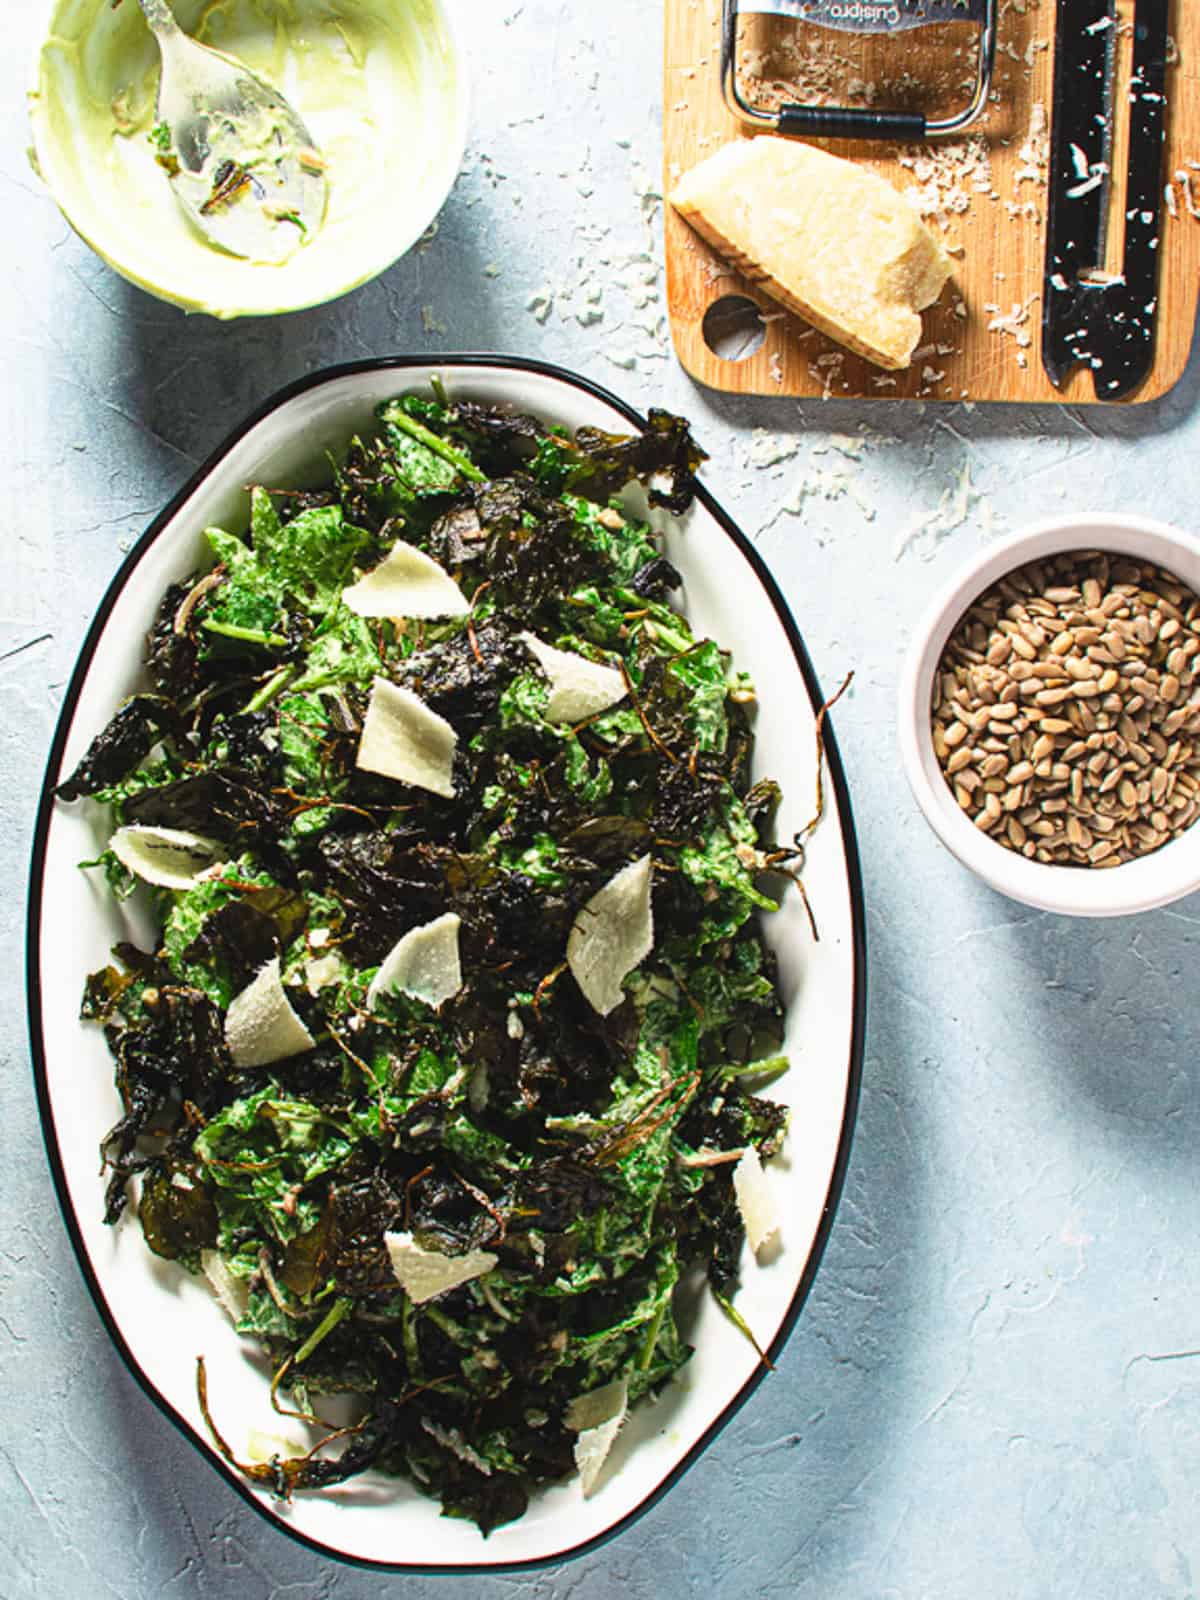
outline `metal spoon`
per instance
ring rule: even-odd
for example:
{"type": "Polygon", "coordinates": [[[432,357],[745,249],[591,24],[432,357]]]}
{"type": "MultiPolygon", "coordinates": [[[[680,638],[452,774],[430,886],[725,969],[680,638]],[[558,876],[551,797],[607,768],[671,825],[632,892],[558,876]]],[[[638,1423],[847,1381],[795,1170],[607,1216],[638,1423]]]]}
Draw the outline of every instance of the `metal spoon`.
{"type": "Polygon", "coordinates": [[[304,122],[280,93],[237,59],[200,44],[181,30],[165,0],[137,0],[159,47],[162,64],[153,137],[178,201],[198,229],[212,243],[231,254],[264,263],[282,263],[318,231],[324,217],[328,188],[322,159],[304,122]]]}

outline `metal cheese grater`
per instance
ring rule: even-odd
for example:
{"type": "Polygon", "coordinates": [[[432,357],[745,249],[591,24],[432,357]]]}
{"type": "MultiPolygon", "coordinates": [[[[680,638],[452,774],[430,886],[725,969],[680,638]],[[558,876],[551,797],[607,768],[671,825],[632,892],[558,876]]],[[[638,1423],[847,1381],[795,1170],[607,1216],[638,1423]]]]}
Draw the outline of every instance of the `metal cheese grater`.
{"type": "Polygon", "coordinates": [[[749,126],[789,135],[916,141],[958,133],[974,121],[985,107],[990,90],[995,52],[998,0],[723,0],[722,55],[722,92],[731,111],[749,126]],[[965,106],[933,120],[918,112],[800,103],[770,108],[747,99],[737,77],[739,18],[747,14],[774,15],[845,33],[894,35],[930,25],[967,22],[977,25],[980,31],[977,73],[973,91],[965,106]]]}

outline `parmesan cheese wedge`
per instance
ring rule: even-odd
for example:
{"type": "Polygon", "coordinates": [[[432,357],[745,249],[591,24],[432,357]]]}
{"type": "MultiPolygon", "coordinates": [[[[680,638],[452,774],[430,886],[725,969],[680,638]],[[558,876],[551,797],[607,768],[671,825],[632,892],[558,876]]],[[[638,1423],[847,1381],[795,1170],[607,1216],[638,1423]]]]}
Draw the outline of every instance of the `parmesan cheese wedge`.
{"type": "Polygon", "coordinates": [[[756,1149],[752,1146],[746,1148],[734,1169],[732,1178],[737,1202],[751,1250],[756,1253],[779,1230],[779,1219],[773,1196],[756,1149]]]}
{"type": "Polygon", "coordinates": [[[200,1265],[215,1298],[235,1325],[240,1321],[246,1310],[249,1297],[249,1286],[246,1280],[235,1277],[217,1249],[203,1249],[200,1253],[200,1265]]]}
{"type": "Polygon", "coordinates": [[[218,842],[184,831],[147,825],[131,824],[118,829],[111,838],[109,848],[127,870],[155,886],[178,890],[190,889],[217,861],[224,859],[224,847],[218,842]]]}
{"type": "Polygon", "coordinates": [[[454,794],[452,768],[458,738],[450,724],[432,711],[411,691],[384,678],[375,677],[355,761],[359,768],[387,776],[451,799],[454,794]]]}
{"type": "Polygon", "coordinates": [[[528,631],[518,636],[535,657],[549,682],[550,694],[545,713],[547,721],[554,723],[577,723],[607,710],[625,697],[627,690],[623,675],[614,669],[591,661],[575,652],[563,651],[548,645],[528,631]]]}
{"type": "Polygon", "coordinates": [[[585,1499],[594,1490],[605,1461],[626,1418],[628,1407],[628,1381],[620,1378],[574,1399],[567,1408],[565,1420],[568,1427],[578,1432],[574,1453],[585,1499]]]}
{"type": "Polygon", "coordinates": [[[729,143],[684,176],[669,196],[673,207],[739,272],[837,342],[889,371],[907,368],[921,339],[921,311],[936,301],[953,269],[948,255],[903,196],[891,184],[867,168],[809,145],[778,137],[757,137],[729,143]]]}
{"type": "Polygon", "coordinates": [[[411,1233],[384,1233],[383,1241],[388,1251],[394,1274],[411,1301],[420,1304],[489,1272],[497,1265],[498,1258],[488,1251],[471,1250],[460,1256],[449,1256],[437,1251],[426,1250],[416,1242],[411,1233]]]}
{"type": "Polygon", "coordinates": [[[347,607],[361,617],[391,617],[425,619],[457,617],[469,614],[470,606],[458,585],[434,559],[401,540],[393,548],[383,562],[355,584],[343,590],[342,599],[347,607]]]}
{"type": "Polygon", "coordinates": [[[279,959],[277,955],[270,960],[231,1003],[226,1016],[225,1038],[235,1065],[242,1068],[265,1066],[312,1049],[315,1042],[307,1028],[292,1008],[281,980],[279,959]]]}
{"type": "Polygon", "coordinates": [[[379,968],[367,991],[366,1010],[373,1010],[379,994],[400,991],[437,1007],[458,992],[462,985],[459,945],[460,918],[456,914],[448,913],[427,924],[411,929],[395,945],[379,968]]]}
{"type": "Polygon", "coordinates": [[[648,854],[622,869],[587,902],[576,917],[567,940],[567,963],[585,997],[602,1016],[608,1015],[623,999],[622,983],[652,949],[654,937],[651,899],[652,861],[648,854]]]}

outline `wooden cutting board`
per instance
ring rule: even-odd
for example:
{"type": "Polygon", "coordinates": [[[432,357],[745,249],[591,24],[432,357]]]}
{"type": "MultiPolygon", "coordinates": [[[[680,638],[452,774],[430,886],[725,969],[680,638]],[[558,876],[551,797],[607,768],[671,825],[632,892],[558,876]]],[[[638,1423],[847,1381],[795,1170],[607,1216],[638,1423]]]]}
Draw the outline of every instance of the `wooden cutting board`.
{"type": "MultiPolygon", "coordinates": [[[[1050,385],[1040,361],[1041,304],[1054,20],[1054,0],[1006,0],[1001,6],[993,97],[988,112],[960,137],[914,146],[830,140],[824,147],[873,167],[901,188],[917,188],[928,222],[941,234],[956,260],[955,278],[925,318],[926,339],[910,371],[889,375],[837,346],[779,307],[736,274],[665,204],[667,300],[676,351],[689,374],[709,387],[744,394],[949,400],[1095,403],[1088,374],[1077,369],[1062,392],[1050,385]],[[763,346],[745,360],[717,355],[705,337],[705,313],[729,295],[752,298],[767,318],[763,346]]],[[[960,27],[918,30],[891,40],[848,35],[772,17],[742,18],[744,80],[756,99],[769,98],[771,82],[793,84],[834,102],[847,100],[846,81],[904,87],[909,69],[927,89],[941,71],[949,103],[968,75],[964,43],[979,36],[960,27]]],[[[1155,370],[1131,400],[1142,403],[1164,394],[1182,374],[1190,351],[1200,289],[1200,0],[1174,0],[1172,27],[1178,58],[1168,74],[1170,113],[1164,179],[1170,179],[1175,214],[1164,208],[1161,297],[1155,370]]],[[[749,135],[723,105],[718,74],[721,0],[665,0],[664,194],[680,175],[727,141],[749,135]]],[[[1118,203],[1127,144],[1119,118],[1112,162],[1118,203]]],[[[1119,205],[1113,203],[1107,264],[1116,267],[1122,244],[1119,205]]],[[[1117,104],[1129,80],[1129,47],[1118,53],[1117,104]]],[[[1133,0],[1118,0],[1125,37],[1133,0]]]]}

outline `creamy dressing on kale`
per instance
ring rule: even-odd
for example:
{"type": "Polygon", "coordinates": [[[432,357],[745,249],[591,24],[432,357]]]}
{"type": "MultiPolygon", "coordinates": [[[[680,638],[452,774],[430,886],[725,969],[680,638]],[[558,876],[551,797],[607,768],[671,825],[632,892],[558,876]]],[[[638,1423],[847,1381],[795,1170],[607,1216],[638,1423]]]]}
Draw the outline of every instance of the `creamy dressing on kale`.
{"type": "MultiPolygon", "coordinates": [[[[105,1027],[124,1113],[104,1139],[108,1222],[117,1222],[140,1178],[139,1216],[149,1249],[193,1272],[217,1262],[223,1298],[270,1357],[279,1404],[318,1417],[325,1393],[355,1395],[362,1419],[337,1454],[240,1464],[220,1435],[221,1395],[200,1392],[218,1444],[245,1473],[284,1496],[373,1468],[401,1475],[486,1531],[523,1513],[530,1490],[574,1471],[572,1401],[619,1381],[632,1403],[667,1382],[691,1353],[675,1322],[674,1291],[684,1272],[701,1268],[728,1308],[744,1239],[728,1154],[751,1146],[769,1158],[783,1138],[784,1110],[749,1091],[780,1073],[781,1006],[755,912],[774,908],[761,872],[795,857],[769,843],[778,789],[750,782],[752,692],[715,641],[697,638],[668,601],[679,580],[650,531],[611,498],[636,478],[669,510],[685,509],[700,456],[683,421],[655,412],[646,435],[562,434],[512,412],[408,394],[381,407],[375,435],[354,440],[326,490],[254,489],[246,533],[209,531],[215,566],[166,592],[147,644],[147,688],[120,708],[59,795],[106,802],[114,824],[180,829],[219,843],[225,860],[191,888],[153,891],[161,931],[153,951],[124,946],[87,983],[83,1013],[105,1027]],[[589,1005],[564,960],[577,913],[626,865],[652,860],[654,943],[606,1017],[589,1005]],[[355,755],[373,679],[382,676],[413,691],[457,732],[451,800],[358,768],[355,755]],[[381,562],[404,539],[440,564],[471,602],[470,615],[439,621],[363,619],[342,593],[381,562]],[[289,1003],[314,1046],[264,1067],[235,1067],[223,1031],[229,1003],[277,958],[289,1003]],[[381,963],[405,933],[449,912],[459,918],[462,987],[436,1009],[402,992],[366,996],[381,963]],[[629,693],[579,725],[547,719],[548,680],[522,633],[622,672],[629,693]],[[399,1284],[384,1236],[495,1266],[419,1303],[399,1284]]],[[[117,894],[134,884],[111,852],[101,861],[117,894]]]]}

